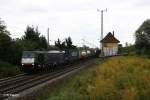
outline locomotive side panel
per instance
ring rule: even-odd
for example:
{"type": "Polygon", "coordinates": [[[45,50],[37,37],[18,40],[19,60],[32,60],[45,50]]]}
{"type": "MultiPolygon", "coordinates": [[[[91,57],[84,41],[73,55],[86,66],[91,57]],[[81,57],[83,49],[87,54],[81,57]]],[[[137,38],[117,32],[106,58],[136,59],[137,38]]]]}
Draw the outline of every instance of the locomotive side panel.
{"type": "Polygon", "coordinates": [[[64,63],[64,53],[46,53],[45,56],[45,61],[46,65],[48,65],[52,66],[64,63]]]}

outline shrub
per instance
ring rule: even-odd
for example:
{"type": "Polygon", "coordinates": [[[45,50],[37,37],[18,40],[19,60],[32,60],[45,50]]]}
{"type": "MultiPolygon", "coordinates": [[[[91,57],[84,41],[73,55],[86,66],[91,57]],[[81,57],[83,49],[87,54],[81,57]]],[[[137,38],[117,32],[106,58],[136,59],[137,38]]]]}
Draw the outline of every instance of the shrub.
{"type": "Polygon", "coordinates": [[[0,61],[0,78],[12,76],[22,73],[21,71],[20,73],[19,67],[12,65],[6,62],[0,61]]]}

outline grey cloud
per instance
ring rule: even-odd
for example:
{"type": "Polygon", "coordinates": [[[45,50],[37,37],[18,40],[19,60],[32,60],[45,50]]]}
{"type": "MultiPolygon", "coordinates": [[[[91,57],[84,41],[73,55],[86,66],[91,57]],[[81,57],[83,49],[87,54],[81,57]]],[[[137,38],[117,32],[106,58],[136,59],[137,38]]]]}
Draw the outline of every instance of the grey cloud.
{"type": "Polygon", "coordinates": [[[150,4],[150,1],[148,0],[141,0],[137,2],[136,1],[135,6],[140,7],[144,7],[148,6],[149,8],[150,4]]]}
{"type": "MultiPolygon", "coordinates": [[[[19,33],[23,33],[26,25],[39,25],[40,30],[45,36],[46,34],[46,28],[50,26],[51,32],[51,39],[63,38],[69,35],[72,36],[72,37],[76,44],[78,42],[82,42],[80,38],[86,36],[87,41],[92,41],[97,45],[99,44],[97,40],[100,36],[100,15],[101,14],[96,11],[97,8],[102,9],[108,8],[108,10],[104,15],[104,32],[106,36],[106,33],[115,29],[116,33],[116,36],[118,36],[122,44],[126,41],[133,41],[128,37],[128,33],[134,32],[135,29],[142,23],[143,19],[147,18],[150,14],[144,12],[142,7],[140,11],[134,8],[136,7],[149,5],[149,1],[147,0],[142,1],[138,0],[104,0],[0,0],[0,10],[2,19],[4,19],[8,26],[8,28],[11,32],[12,34],[19,33]],[[130,22],[131,23],[133,23],[130,25],[135,27],[129,27],[130,22]],[[123,38],[125,33],[127,38],[123,38]],[[18,28],[11,28],[13,27],[20,27],[18,28]],[[24,28],[22,30],[18,29],[20,28],[24,28]]],[[[18,37],[22,35],[20,34],[20,35],[18,37]]]]}
{"type": "Polygon", "coordinates": [[[22,9],[24,11],[22,12],[29,13],[47,13],[48,11],[48,10],[40,7],[36,7],[32,6],[33,7],[26,7],[22,9]]]}

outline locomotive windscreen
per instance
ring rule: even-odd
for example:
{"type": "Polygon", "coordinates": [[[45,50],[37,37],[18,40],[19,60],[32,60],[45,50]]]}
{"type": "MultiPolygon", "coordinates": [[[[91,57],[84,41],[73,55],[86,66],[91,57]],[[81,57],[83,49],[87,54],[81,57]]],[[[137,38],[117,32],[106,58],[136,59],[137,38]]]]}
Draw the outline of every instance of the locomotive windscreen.
{"type": "Polygon", "coordinates": [[[22,58],[34,58],[34,54],[35,53],[26,51],[24,52],[23,53],[22,58]]]}

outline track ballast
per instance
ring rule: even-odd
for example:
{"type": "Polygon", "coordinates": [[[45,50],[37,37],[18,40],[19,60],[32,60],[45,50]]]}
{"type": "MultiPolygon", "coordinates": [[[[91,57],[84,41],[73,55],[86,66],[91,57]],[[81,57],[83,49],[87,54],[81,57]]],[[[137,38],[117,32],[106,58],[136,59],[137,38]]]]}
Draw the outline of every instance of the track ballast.
{"type": "Polygon", "coordinates": [[[30,75],[22,74],[11,78],[11,77],[3,79],[0,80],[0,99],[5,99],[13,97],[15,97],[19,96],[20,93],[27,90],[28,89],[29,89],[43,83],[56,78],[73,71],[81,68],[86,66],[92,62],[94,60],[92,59],[87,59],[89,60],[80,61],[77,63],[64,66],[63,69],[59,69],[54,71],[45,72],[45,73],[43,72],[35,74],[30,75]]]}

